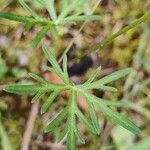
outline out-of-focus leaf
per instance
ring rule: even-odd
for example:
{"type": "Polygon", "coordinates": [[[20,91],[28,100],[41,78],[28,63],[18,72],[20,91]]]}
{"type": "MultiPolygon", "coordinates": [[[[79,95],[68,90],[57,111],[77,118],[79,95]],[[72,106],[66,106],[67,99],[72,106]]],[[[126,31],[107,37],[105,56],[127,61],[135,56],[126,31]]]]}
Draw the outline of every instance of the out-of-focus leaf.
{"type": "Polygon", "coordinates": [[[129,149],[134,150],[149,150],[150,148],[150,137],[146,137],[148,138],[145,138],[141,141],[129,148],[129,149]]]}
{"type": "Polygon", "coordinates": [[[9,13],[0,12],[0,18],[3,18],[16,21],[21,22],[25,22],[36,23],[37,22],[36,19],[32,18],[33,17],[23,16],[17,15],[9,13]]]}
{"type": "Polygon", "coordinates": [[[63,21],[63,20],[69,13],[77,8],[77,7],[82,5],[85,4],[85,0],[74,0],[71,4],[66,7],[64,8],[66,9],[63,9],[58,17],[58,20],[57,18],[56,23],[63,21]]]}
{"type": "Polygon", "coordinates": [[[25,0],[19,0],[19,2],[25,10],[29,12],[35,19],[40,19],[40,18],[30,7],[26,4],[25,0]]]}
{"type": "Polygon", "coordinates": [[[1,121],[1,116],[0,118],[0,145],[1,145],[3,150],[12,150],[12,147],[8,136],[5,130],[1,121]]]}
{"type": "Polygon", "coordinates": [[[30,23],[26,23],[24,29],[25,32],[29,32],[31,29],[35,24],[33,23],[28,22],[30,23]]]}

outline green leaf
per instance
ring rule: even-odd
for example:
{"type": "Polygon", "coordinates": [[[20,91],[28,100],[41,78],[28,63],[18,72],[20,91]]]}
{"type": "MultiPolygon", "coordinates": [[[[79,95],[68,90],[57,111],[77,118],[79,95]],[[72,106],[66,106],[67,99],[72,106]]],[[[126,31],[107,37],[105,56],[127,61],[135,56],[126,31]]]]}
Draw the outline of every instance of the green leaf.
{"type": "Polygon", "coordinates": [[[49,14],[53,21],[55,21],[57,17],[55,9],[54,0],[43,0],[43,3],[45,7],[49,13],[49,14]]]}
{"type": "Polygon", "coordinates": [[[100,107],[100,109],[103,113],[103,114],[109,118],[111,118],[111,120],[117,123],[126,129],[130,131],[135,134],[140,134],[141,132],[139,128],[132,122],[129,119],[115,111],[114,111],[107,107],[107,106],[104,101],[98,101],[98,99],[100,99],[95,96],[88,93],[86,93],[82,91],[81,94],[85,96],[87,100],[91,101],[91,102],[95,103],[95,105],[100,107]]]}
{"type": "Polygon", "coordinates": [[[101,79],[93,83],[92,82],[90,86],[95,87],[97,87],[104,84],[108,84],[109,83],[117,80],[124,77],[130,73],[131,72],[131,68],[126,68],[128,69],[123,69],[115,72],[111,74],[106,76],[107,77],[104,77],[101,79]]]}
{"type": "Polygon", "coordinates": [[[45,129],[44,131],[47,133],[47,132],[51,132],[52,131],[58,126],[59,126],[63,119],[65,119],[67,116],[68,111],[68,107],[65,108],[52,120],[45,129]]]}
{"type": "Polygon", "coordinates": [[[68,5],[68,0],[61,0],[62,11],[65,11],[63,10],[67,9],[68,5]]]}
{"type": "Polygon", "coordinates": [[[93,103],[89,102],[88,101],[88,106],[90,114],[90,117],[92,121],[93,127],[94,127],[97,134],[99,135],[100,133],[100,127],[99,120],[96,113],[93,103]]]}
{"type": "MultiPolygon", "coordinates": [[[[106,106],[110,106],[113,107],[111,106],[118,107],[128,107],[130,105],[126,102],[120,101],[115,101],[109,100],[101,99],[97,98],[100,100],[103,100],[106,106]]],[[[100,102],[99,101],[99,103],[100,103],[100,102]]]]}
{"type": "Polygon", "coordinates": [[[53,91],[55,92],[51,92],[53,93],[47,98],[42,106],[40,111],[41,113],[42,114],[46,112],[47,110],[51,105],[60,92],[61,91],[53,91]]]}
{"type": "Polygon", "coordinates": [[[50,83],[48,81],[33,73],[29,73],[29,76],[35,80],[39,82],[47,84],[48,83],[50,83]]]}
{"type": "Polygon", "coordinates": [[[26,23],[25,26],[24,30],[25,32],[29,32],[31,29],[35,24],[30,22],[28,23],[26,23]]]}
{"type": "Polygon", "coordinates": [[[82,144],[85,144],[85,139],[84,138],[78,129],[79,128],[76,128],[75,133],[76,135],[79,139],[82,144]]]}
{"type": "Polygon", "coordinates": [[[64,54],[63,59],[63,70],[66,77],[67,79],[68,77],[67,64],[67,56],[68,55],[64,54]]]}
{"type": "Polygon", "coordinates": [[[40,19],[40,17],[28,6],[25,2],[25,0],[19,0],[19,2],[25,10],[29,12],[35,19],[40,19]]]}
{"type": "Polygon", "coordinates": [[[82,123],[84,124],[87,129],[88,130],[95,134],[95,132],[96,134],[95,129],[92,125],[88,120],[78,108],[76,110],[76,114],[82,123]]]}
{"type": "Polygon", "coordinates": [[[43,68],[47,71],[49,71],[55,73],[57,72],[55,71],[54,68],[46,66],[43,68]]]}
{"type": "Polygon", "coordinates": [[[89,16],[81,15],[83,16],[78,16],[74,15],[76,16],[71,16],[67,17],[63,20],[62,21],[61,23],[73,22],[80,21],[94,21],[99,20],[102,18],[98,15],[93,15],[89,16]]]}
{"type": "Polygon", "coordinates": [[[51,20],[40,19],[42,20],[37,20],[31,17],[26,16],[22,16],[9,13],[6,13],[0,12],[0,18],[3,18],[15,21],[26,23],[37,24],[46,25],[53,26],[53,22],[49,21],[51,20]]]}
{"type": "Polygon", "coordinates": [[[67,79],[66,79],[57,61],[55,57],[51,52],[52,51],[49,51],[48,47],[44,45],[43,46],[43,50],[46,57],[53,67],[53,68],[57,74],[58,75],[62,78],[60,79],[63,79],[65,82],[69,80],[67,79]]]}
{"type": "Polygon", "coordinates": [[[42,0],[37,0],[40,4],[46,8],[52,20],[55,21],[57,17],[55,9],[54,0],[44,0],[40,1],[42,0]]]}
{"type": "Polygon", "coordinates": [[[15,84],[13,85],[9,85],[5,86],[4,90],[10,93],[18,94],[23,95],[21,94],[26,94],[35,93],[39,91],[41,87],[41,85],[19,85],[15,84]]]}
{"type": "Polygon", "coordinates": [[[33,18],[26,16],[22,16],[9,13],[0,12],[0,18],[3,18],[16,21],[21,22],[27,22],[36,23],[37,21],[33,18]]]}
{"type": "Polygon", "coordinates": [[[52,26],[47,25],[42,28],[42,29],[36,36],[32,42],[32,47],[35,48],[45,35],[49,30],[51,27],[52,26]]]}
{"type": "Polygon", "coordinates": [[[88,84],[93,82],[98,76],[100,74],[101,68],[102,67],[98,67],[92,74],[89,78],[83,85],[87,85],[85,84],[89,85],[88,84]]]}
{"type": "Polygon", "coordinates": [[[130,146],[129,149],[134,150],[149,150],[150,148],[150,137],[146,137],[148,138],[145,138],[137,143],[138,144],[134,144],[131,148],[130,146]]]}
{"type": "Polygon", "coordinates": [[[113,87],[109,86],[108,86],[97,84],[93,83],[95,84],[87,84],[79,86],[81,85],[78,86],[80,87],[87,90],[88,89],[99,89],[99,90],[113,92],[117,92],[117,89],[113,87]]]}
{"type": "Polygon", "coordinates": [[[42,93],[40,89],[37,94],[32,98],[31,103],[33,103],[39,100],[40,98],[44,93],[43,91],[42,93]]]}
{"type": "Polygon", "coordinates": [[[59,14],[57,21],[56,19],[56,24],[60,23],[62,20],[63,22],[63,20],[70,12],[74,10],[79,6],[83,5],[85,2],[85,0],[74,0],[73,2],[64,9],[62,11],[60,15],[59,14]]]}
{"type": "Polygon", "coordinates": [[[57,142],[61,142],[64,138],[68,132],[68,126],[66,124],[66,127],[60,132],[58,137],[57,142]]]}

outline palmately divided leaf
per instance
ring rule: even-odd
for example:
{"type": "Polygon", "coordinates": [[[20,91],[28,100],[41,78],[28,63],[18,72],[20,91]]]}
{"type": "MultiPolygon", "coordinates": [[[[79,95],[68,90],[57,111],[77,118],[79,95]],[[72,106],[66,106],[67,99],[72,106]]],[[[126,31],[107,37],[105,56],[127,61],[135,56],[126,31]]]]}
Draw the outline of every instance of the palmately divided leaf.
{"type": "Polygon", "coordinates": [[[29,76],[35,80],[39,82],[47,84],[48,83],[50,83],[48,81],[33,73],[29,73],[29,76]]]}
{"type": "Polygon", "coordinates": [[[47,133],[47,132],[51,132],[54,131],[55,128],[59,126],[62,121],[67,117],[68,109],[68,107],[65,108],[51,121],[45,129],[44,131],[47,133]]]}
{"type": "Polygon", "coordinates": [[[47,98],[42,106],[40,111],[41,113],[42,114],[46,112],[47,110],[51,105],[60,92],[61,91],[53,91],[55,92],[51,92],[53,93],[47,98]]]}
{"type": "Polygon", "coordinates": [[[36,36],[33,40],[32,43],[32,47],[35,48],[45,35],[49,30],[51,27],[50,25],[47,25],[42,28],[42,29],[36,36]]]}
{"type": "Polygon", "coordinates": [[[86,93],[82,91],[81,94],[85,96],[86,99],[94,103],[95,103],[95,105],[100,107],[100,109],[103,113],[105,115],[112,120],[128,130],[135,134],[140,134],[141,132],[139,128],[132,122],[129,119],[115,111],[111,110],[105,103],[104,101],[99,101],[99,103],[97,97],[88,93],[86,93]]]}

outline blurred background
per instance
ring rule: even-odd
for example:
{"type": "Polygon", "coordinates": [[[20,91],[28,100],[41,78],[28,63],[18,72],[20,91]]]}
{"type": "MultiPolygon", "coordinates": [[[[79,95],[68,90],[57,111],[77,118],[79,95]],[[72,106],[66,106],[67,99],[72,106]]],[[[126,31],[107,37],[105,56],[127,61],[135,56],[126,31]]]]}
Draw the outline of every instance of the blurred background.
{"type": "MultiPolygon", "coordinates": [[[[65,149],[65,139],[61,144],[56,144],[56,142],[58,131],[54,132],[54,134],[47,134],[43,133],[43,128],[46,122],[64,106],[67,100],[67,96],[63,95],[60,96],[53,106],[46,114],[40,115],[38,111],[41,104],[37,103],[33,105],[30,103],[32,96],[22,95],[24,96],[19,96],[7,93],[1,90],[5,84],[24,82],[25,83],[32,82],[28,76],[28,72],[32,72],[40,75],[59,84],[60,80],[55,74],[43,71],[43,66],[48,63],[43,54],[41,47],[42,42],[46,43],[56,56],[58,60],[69,43],[74,37],[74,42],[68,53],[68,71],[71,79],[77,84],[83,83],[90,75],[93,70],[99,66],[102,67],[101,77],[109,74],[117,70],[132,66],[133,70],[131,73],[126,79],[113,83],[118,89],[117,93],[94,91],[94,93],[98,96],[112,100],[121,100],[129,103],[129,108],[119,108],[118,110],[129,116],[130,119],[141,128],[142,134],[137,136],[117,125],[106,121],[104,117],[100,114],[99,116],[102,132],[99,136],[95,136],[85,131],[84,126],[81,132],[85,135],[87,144],[83,145],[77,143],[79,150],[150,150],[150,21],[145,22],[136,28],[123,35],[120,36],[116,39],[107,47],[95,53],[90,54],[82,59],[78,59],[78,56],[82,55],[90,46],[95,44],[102,40],[109,35],[118,31],[126,25],[143,15],[146,11],[150,10],[150,0],[102,0],[95,11],[95,14],[98,14],[102,16],[101,20],[87,23],[81,32],[77,33],[84,22],[79,22],[75,24],[69,24],[60,28],[58,33],[53,32],[53,33],[48,32],[37,48],[33,49],[31,46],[31,42],[41,27],[35,26],[29,33],[24,32],[24,24],[3,19],[0,19],[0,149],[5,150],[27,150],[25,147],[29,144],[29,150],[61,150],[65,149]]],[[[0,0],[0,12],[9,12],[22,15],[29,15],[19,4],[17,0],[0,0]]],[[[46,17],[49,15],[36,0],[28,0],[33,9],[41,15],[46,17]]],[[[85,10],[85,14],[89,13],[97,1],[95,0],[90,0],[88,5],[85,10]]],[[[79,104],[82,110],[86,112],[87,110],[84,101],[83,102],[79,96],[79,104]]],[[[56,0],[56,6],[58,13],[60,8],[60,1],[56,0]]],[[[44,99],[42,97],[41,103],[44,99]]]]}

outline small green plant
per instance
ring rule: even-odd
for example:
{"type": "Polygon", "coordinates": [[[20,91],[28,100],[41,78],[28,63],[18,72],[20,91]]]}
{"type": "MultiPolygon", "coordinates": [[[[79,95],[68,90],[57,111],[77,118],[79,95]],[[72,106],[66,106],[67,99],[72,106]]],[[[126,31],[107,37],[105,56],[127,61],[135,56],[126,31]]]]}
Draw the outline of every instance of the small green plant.
{"type": "MultiPolygon", "coordinates": [[[[75,85],[69,78],[67,67],[67,58],[66,54],[70,48],[67,48],[61,58],[63,59],[63,70],[59,65],[55,57],[47,47],[43,44],[43,51],[46,57],[51,64],[52,67],[47,67],[46,69],[57,74],[63,81],[63,84],[55,84],[42,78],[35,74],[31,73],[29,75],[38,83],[27,85],[22,85],[17,84],[11,85],[6,85],[4,90],[10,93],[19,94],[35,94],[32,100],[32,104],[37,101],[45,94],[49,94],[49,96],[44,102],[41,108],[41,114],[45,113],[48,109],[53,103],[56,98],[61,92],[68,91],[70,92],[68,103],[54,118],[44,129],[45,132],[51,132],[58,128],[67,119],[65,126],[62,130],[59,135],[58,142],[62,140],[67,135],[67,150],[76,150],[76,140],[79,139],[84,145],[85,140],[80,131],[78,124],[78,120],[85,125],[86,129],[94,134],[100,134],[101,130],[98,117],[97,118],[96,108],[102,112],[107,119],[113,121],[135,134],[140,134],[140,129],[133,123],[127,118],[110,107],[128,106],[126,102],[115,102],[100,98],[90,93],[89,90],[95,89],[112,92],[116,92],[117,89],[108,85],[110,83],[124,77],[130,73],[131,68],[124,69],[113,73],[101,79],[97,80],[99,74],[101,69],[100,67],[96,69],[88,80],[84,83],[80,85],[75,85]],[[85,100],[88,106],[90,118],[86,117],[86,115],[82,112],[78,106],[77,101],[77,94],[80,94],[85,100]]],[[[38,0],[39,3],[48,11],[50,19],[44,18],[40,16],[28,6],[25,0],[18,0],[24,9],[30,13],[31,17],[23,16],[7,13],[0,12],[0,18],[3,18],[16,21],[25,23],[25,31],[29,31],[32,27],[38,24],[41,25],[42,29],[33,40],[32,45],[34,47],[38,46],[37,45],[49,30],[53,32],[59,30],[59,26],[63,26],[68,23],[72,23],[78,21],[86,21],[99,20],[101,16],[97,15],[88,15],[90,16],[83,15],[83,10],[78,11],[77,8],[79,7],[83,7],[87,0],[74,0],[72,3],[68,0],[61,0],[61,12],[57,15],[54,4],[54,0],[38,0]]],[[[131,24],[127,26],[118,32],[113,34],[109,36],[101,42],[91,48],[85,53],[82,55],[86,55],[92,52],[105,47],[121,34],[125,33],[148,19],[150,16],[150,11],[144,15],[140,18],[131,24]]]]}
{"type": "Polygon", "coordinates": [[[115,106],[123,106],[127,103],[119,102],[113,102],[105,99],[99,98],[88,92],[89,89],[99,89],[105,91],[117,92],[117,89],[113,87],[106,85],[109,83],[117,80],[129,74],[131,70],[131,68],[124,69],[111,74],[99,80],[95,81],[100,71],[100,68],[96,69],[88,80],[84,84],[78,85],[74,85],[69,78],[67,71],[67,58],[66,54],[63,58],[63,69],[61,69],[54,55],[50,52],[46,46],[43,46],[43,50],[46,57],[50,63],[51,63],[52,67],[47,67],[47,70],[54,72],[64,81],[64,84],[54,84],[42,78],[35,74],[31,73],[29,75],[38,82],[36,84],[28,85],[7,85],[4,90],[11,93],[20,94],[30,94],[35,93],[36,95],[32,98],[32,103],[40,99],[41,96],[47,93],[51,94],[44,102],[41,108],[41,114],[45,113],[50,106],[51,106],[55,99],[61,92],[66,91],[70,92],[69,100],[66,107],[56,116],[54,118],[47,126],[44,130],[46,132],[51,132],[55,130],[66,118],[67,122],[64,128],[60,133],[59,142],[67,135],[67,150],[75,149],[76,141],[77,137],[80,139],[81,143],[85,143],[84,137],[81,134],[77,125],[77,118],[84,124],[87,130],[95,134],[100,134],[101,130],[100,129],[99,121],[94,107],[98,107],[103,114],[107,117],[107,119],[115,122],[127,129],[135,134],[139,134],[140,130],[137,126],[124,116],[117,112],[111,109],[110,107],[115,106]],[[77,104],[77,95],[78,93],[83,96],[87,103],[90,114],[90,120],[86,118],[79,108],[77,104]]]}
{"type": "Polygon", "coordinates": [[[41,40],[49,30],[53,31],[56,30],[56,31],[60,29],[60,26],[62,26],[68,23],[72,23],[78,21],[86,21],[99,20],[102,18],[98,15],[82,15],[82,14],[84,10],[83,8],[82,11],[76,11],[77,8],[83,6],[87,0],[75,0],[71,3],[70,4],[68,0],[62,0],[61,4],[62,6],[62,10],[58,16],[57,16],[54,3],[54,0],[38,0],[39,3],[48,11],[49,15],[50,18],[48,19],[40,16],[28,6],[25,0],[19,0],[19,2],[22,6],[31,16],[32,17],[18,15],[9,13],[0,13],[0,18],[4,18],[16,21],[25,23],[25,30],[26,32],[30,31],[31,28],[36,25],[40,25],[42,28],[32,42],[32,47],[35,48],[41,40]],[[72,15],[69,14],[71,13],[72,15]]]}

